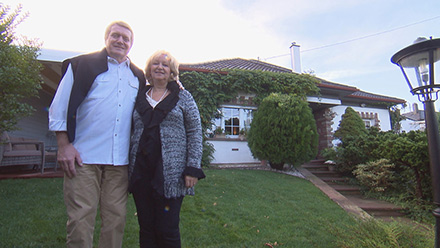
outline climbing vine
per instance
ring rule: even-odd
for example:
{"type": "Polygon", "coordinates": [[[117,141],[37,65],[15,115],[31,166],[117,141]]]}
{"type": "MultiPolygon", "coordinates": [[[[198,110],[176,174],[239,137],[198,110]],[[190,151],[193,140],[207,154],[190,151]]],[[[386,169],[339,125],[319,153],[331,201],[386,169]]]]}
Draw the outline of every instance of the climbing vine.
{"type": "Polygon", "coordinates": [[[251,93],[256,95],[253,101],[257,106],[266,97],[272,93],[293,94],[304,98],[308,95],[315,95],[319,93],[319,89],[317,86],[319,80],[312,76],[307,74],[296,74],[240,70],[233,70],[228,72],[213,72],[207,73],[191,71],[185,71],[181,73],[180,78],[185,87],[193,96],[198,105],[201,116],[203,129],[205,131],[210,128],[214,119],[220,117],[219,109],[220,105],[238,96],[238,92],[245,93],[251,93]]]}
{"type": "MultiPolygon", "coordinates": [[[[184,86],[193,96],[198,106],[201,117],[202,127],[204,133],[211,128],[215,119],[221,117],[219,110],[221,104],[228,102],[237,97],[239,93],[245,93],[256,94],[253,103],[258,106],[261,101],[272,93],[295,94],[305,100],[306,95],[313,95],[319,93],[318,80],[312,76],[303,74],[301,75],[296,74],[280,73],[257,71],[233,70],[228,72],[211,72],[207,73],[191,71],[185,71],[180,73],[180,79],[184,86]]],[[[204,135],[204,150],[202,160],[202,166],[208,166],[214,157],[212,155],[214,151],[213,145],[206,141],[206,135],[204,135]]]]}

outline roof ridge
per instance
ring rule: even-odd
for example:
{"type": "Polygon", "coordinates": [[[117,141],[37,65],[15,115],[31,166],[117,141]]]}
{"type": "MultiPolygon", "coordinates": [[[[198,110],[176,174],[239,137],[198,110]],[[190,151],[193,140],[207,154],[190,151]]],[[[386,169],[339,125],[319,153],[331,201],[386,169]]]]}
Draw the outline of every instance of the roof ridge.
{"type": "Polygon", "coordinates": [[[276,72],[285,73],[292,73],[292,70],[287,68],[272,64],[263,61],[252,59],[246,59],[238,57],[233,58],[225,59],[190,64],[191,63],[182,63],[181,66],[184,67],[204,69],[211,70],[231,70],[235,69],[252,70],[256,70],[276,72]]]}
{"type": "Polygon", "coordinates": [[[189,66],[190,65],[194,65],[207,64],[217,62],[225,61],[229,61],[239,59],[245,60],[245,59],[238,57],[234,57],[236,58],[222,59],[212,60],[204,62],[192,63],[181,63],[181,65],[189,66]]]}

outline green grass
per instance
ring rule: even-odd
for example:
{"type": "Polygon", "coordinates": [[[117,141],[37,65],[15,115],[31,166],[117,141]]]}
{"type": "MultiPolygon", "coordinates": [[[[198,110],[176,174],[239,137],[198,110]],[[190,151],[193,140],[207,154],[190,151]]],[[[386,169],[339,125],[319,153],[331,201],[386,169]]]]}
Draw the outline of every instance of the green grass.
{"type": "MultiPolygon", "coordinates": [[[[350,216],[312,184],[304,179],[266,171],[240,170],[205,170],[207,178],[200,181],[196,188],[196,196],[185,198],[181,214],[182,247],[267,247],[266,242],[274,247],[356,247],[356,243],[349,246],[345,243],[341,243],[341,239],[351,239],[345,234],[362,229],[357,221],[350,216]]],[[[0,247],[64,247],[66,215],[63,202],[62,179],[26,179],[22,180],[0,180],[0,247]]],[[[138,227],[133,199],[129,197],[127,219],[123,247],[138,247],[138,227]]],[[[95,238],[99,232],[99,226],[95,232],[95,238]]],[[[418,247],[430,247],[423,243],[418,247]]],[[[367,238],[375,240],[376,236],[367,238]]]]}

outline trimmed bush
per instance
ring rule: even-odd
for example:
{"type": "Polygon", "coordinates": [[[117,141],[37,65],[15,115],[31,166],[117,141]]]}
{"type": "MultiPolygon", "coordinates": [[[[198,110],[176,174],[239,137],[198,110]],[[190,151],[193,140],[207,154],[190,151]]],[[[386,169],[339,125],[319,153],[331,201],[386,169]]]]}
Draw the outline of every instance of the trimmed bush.
{"type": "Polygon", "coordinates": [[[254,157],[263,160],[268,160],[273,168],[278,169],[282,169],[285,163],[295,165],[299,165],[312,159],[317,156],[318,138],[316,125],[312,111],[307,102],[302,98],[294,95],[276,94],[272,94],[264,99],[255,114],[248,135],[248,144],[254,157]]]}
{"type": "Polygon", "coordinates": [[[347,107],[344,114],[343,114],[337,130],[335,131],[334,136],[342,141],[348,136],[357,136],[362,135],[366,133],[366,130],[365,125],[362,119],[357,112],[352,109],[351,107],[347,107]]]}

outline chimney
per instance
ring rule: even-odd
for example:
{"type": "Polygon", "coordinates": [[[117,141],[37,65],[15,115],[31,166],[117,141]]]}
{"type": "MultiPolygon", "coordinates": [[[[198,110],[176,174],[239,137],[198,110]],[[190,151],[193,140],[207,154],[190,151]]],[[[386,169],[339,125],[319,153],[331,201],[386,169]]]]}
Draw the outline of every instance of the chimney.
{"type": "Polygon", "coordinates": [[[418,109],[418,104],[417,103],[413,103],[413,112],[417,114],[419,112],[418,109]]]}
{"type": "Polygon", "coordinates": [[[290,45],[291,58],[292,66],[292,70],[297,73],[301,73],[301,67],[300,50],[300,46],[295,43],[297,42],[292,42],[291,47],[290,45]]]}

